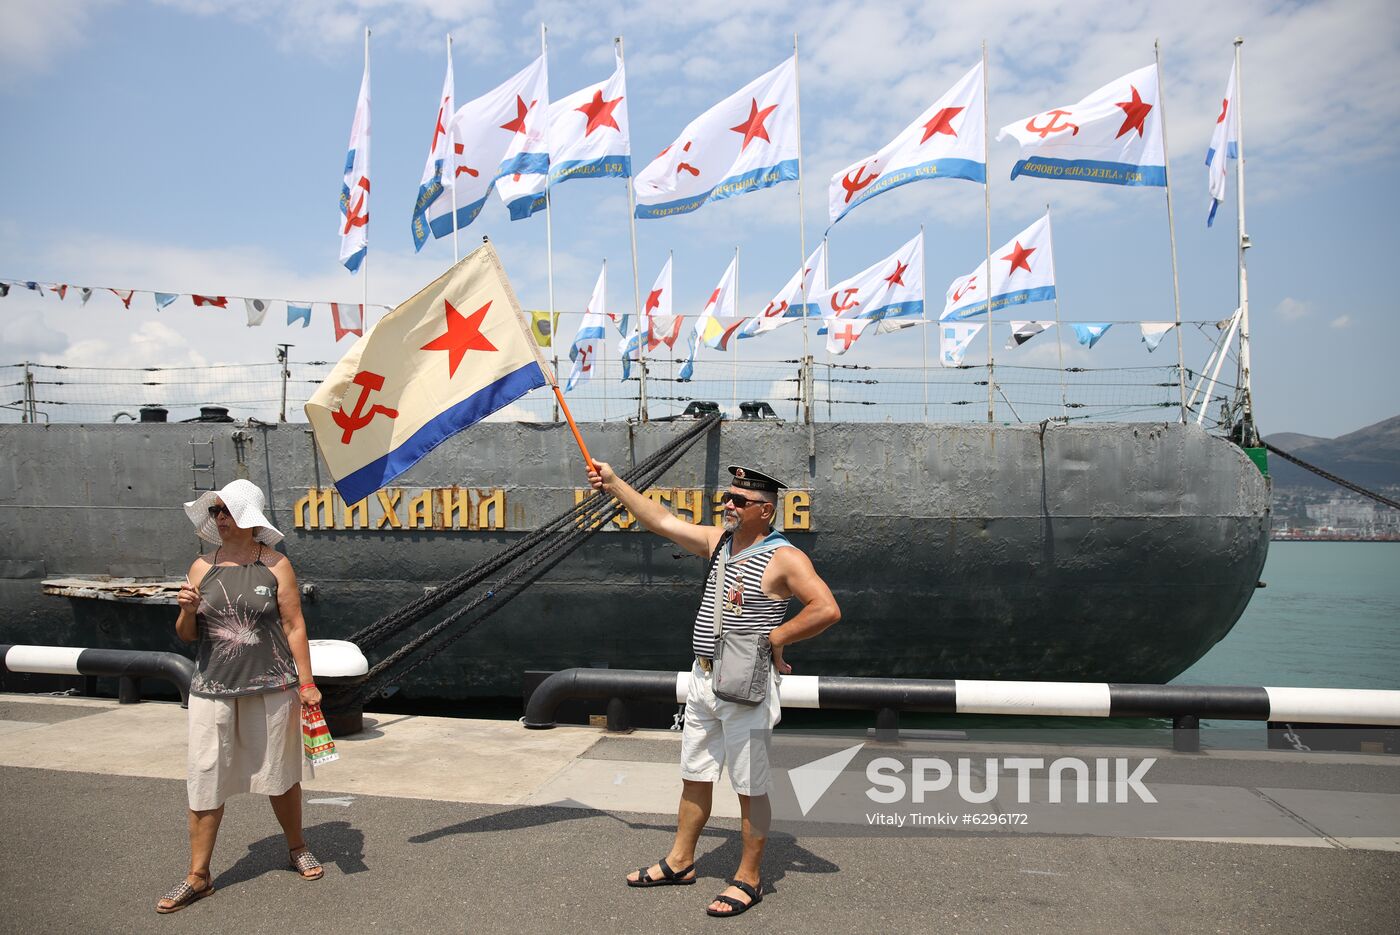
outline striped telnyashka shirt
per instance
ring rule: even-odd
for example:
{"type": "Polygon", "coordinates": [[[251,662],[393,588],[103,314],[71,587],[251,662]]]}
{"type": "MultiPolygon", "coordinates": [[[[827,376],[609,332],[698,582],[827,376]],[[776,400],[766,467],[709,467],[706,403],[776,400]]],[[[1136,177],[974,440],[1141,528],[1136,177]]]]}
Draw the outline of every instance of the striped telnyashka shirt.
{"type": "MultiPolygon", "coordinates": [[[[764,595],[761,585],[764,573],[779,547],[792,547],[782,534],[774,531],[754,545],[727,559],[724,587],[723,626],[726,630],[769,632],[784,621],[789,600],[776,600],[764,595]]],[[[717,560],[711,566],[693,628],[692,645],[695,656],[712,658],[714,653],[714,605],[718,564],[717,560]]]]}

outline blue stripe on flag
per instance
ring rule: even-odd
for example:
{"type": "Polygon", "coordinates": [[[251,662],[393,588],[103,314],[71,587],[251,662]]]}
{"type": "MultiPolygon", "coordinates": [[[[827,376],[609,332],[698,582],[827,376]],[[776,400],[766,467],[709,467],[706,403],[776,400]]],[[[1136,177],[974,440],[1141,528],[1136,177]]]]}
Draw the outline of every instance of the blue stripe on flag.
{"type": "Polygon", "coordinates": [[[361,264],[367,253],[367,246],[361,248],[355,253],[344,260],[344,265],[352,274],[357,272],[361,264]]]}
{"type": "MultiPolygon", "coordinates": [[[[457,208],[457,229],[462,229],[470,225],[482,210],[489,196],[489,189],[487,195],[471,204],[457,208]]],[[[452,214],[449,212],[431,219],[430,227],[434,237],[439,238],[450,236],[453,230],[452,219],[452,214]]]]}
{"type": "Polygon", "coordinates": [[[1010,177],[1014,180],[1021,175],[1059,180],[1074,180],[1130,186],[1165,186],[1165,167],[1087,160],[1070,160],[1040,157],[1016,161],[1010,177]]]}
{"type": "Polygon", "coordinates": [[[890,189],[918,180],[942,178],[958,178],[980,183],[985,182],[986,174],[984,163],[958,158],[933,159],[927,162],[893,171],[879,177],[849,204],[845,206],[836,221],[841,219],[858,205],[890,189]]]}
{"type": "Polygon", "coordinates": [[[512,221],[526,219],[546,207],[546,198],[544,193],[526,195],[506,203],[512,221]]]}
{"type": "Polygon", "coordinates": [[[603,341],[607,337],[603,327],[595,326],[591,326],[580,331],[576,335],[570,349],[569,359],[572,361],[576,359],[579,344],[586,343],[590,341],[603,341]]]}
{"type": "Polygon", "coordinates": [[[884,306],[863,312],[857,317],[873,319],[898,318],[922,315],[924,307],[923,300],[913,300],[884,306]]]}
{"type": "Polygon", "coordinates": [[[618,177],[625,178],[631,176],[631,161],[628,155],[611,155],[592,160],[574,160],[563,162],[551,167],[549,171],[549,181],[552,186],[572,179],[584,178],[618,177]]]}
{"type": "Polygon", "coordinates": [[[519,174],[543,174],[549,171],[549,157],[547,153],[520,152],[509,160],[501,163],[494,180],[508,175],[519,174]]]}
{"type": "Polygon", "coordinates": [[[637,205],[635,216],[640,219],[662,218],[692,212],[707,202],[716,201],[798,178],[798,160],[792,159],[725,179],[708,191],[672,202],[654,205],[637,205]]]}
{"type": "Polygon", "coordinates": [[[420,186],[412,217],[412,231],[415,247],[415,252],[420,251],[427,239],[430,232],[426,220],[427,209],[444,191],[441,181],[442,161],[438,159],[435,177],[420,186]]]}
{"type": "MultiPolygon", "coordinates": [[[[992,312],[1011,306],[1055,299],[1055,285],[1049,285],[995,296],[991,299],[992,312]]],[[[978,303],[961,309],[956,309],[942,320],[958,321],[970,319],[986,314],[985,303],[978,303]]]]}
{"type": "Polygon", "coordinates": [[[436,416],[395,449],[334,483],[345,504],[355,504],[392,481],[448,438],[545,383],[545,379],[537,363],[533,360],[490,384],[436,416]]]}

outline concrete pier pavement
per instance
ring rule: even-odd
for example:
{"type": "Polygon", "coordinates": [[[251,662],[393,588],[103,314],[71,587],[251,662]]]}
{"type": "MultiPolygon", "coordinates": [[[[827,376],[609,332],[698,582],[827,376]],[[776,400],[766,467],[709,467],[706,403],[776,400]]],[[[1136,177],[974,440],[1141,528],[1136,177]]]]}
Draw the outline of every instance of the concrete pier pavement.
{"type": "Polygon", "coordinates": [[[366,733],[336,740],[342,757],[305,784],[307,838],[328,870],[324,880],[307,884],[286,868],[284,842],[261,796],[230,799],[214,860],[216,894],[171,917],[154,914],[154,901],[184,873],[187,857],[184,817],[185,712],[176,705],[0,694],[0,925],[13,932],[285,932],[291,930],[417,932],[698,932],[720,927],[777,932],[1205,931],[1376,932],[1400,919],[1400,837],[1382,833],[1400,812],[1396,759],[1382,756],[1254,753],[1161,757],[1163,787],[1208,779],[1216,799],[1271,808],[1285,827],[1248,843],[1098,836],[1070,833],[936,831],[892,838],[800,826],[774,828],[765,860],[766,899],[739,920],[710,919],[702,910],[737,864],[739,847],[734,797],[725,778],[715,792],[715,818],[700,843],[697,886],[627,889],[621,875],[667,852],[678,791],[678,735],[648,731],[617,737],[589,727],[528,732],[515,723],[369,714],[366,733]]]}

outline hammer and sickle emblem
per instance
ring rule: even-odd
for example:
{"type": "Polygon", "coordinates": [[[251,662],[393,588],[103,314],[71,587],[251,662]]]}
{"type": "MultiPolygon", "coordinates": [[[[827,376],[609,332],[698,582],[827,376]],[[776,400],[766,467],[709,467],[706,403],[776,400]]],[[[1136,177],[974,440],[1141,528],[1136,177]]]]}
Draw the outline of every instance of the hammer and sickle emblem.
{"type": "Polygon", "coordinates": [[[348,209],[342,234],[349,234],[352,228],[365,226],[368,221],[368,215],[365,210],[365,200],[370,188],[370,184],[367,178],[361,177],[356,185],[364,191],[359,196],[359,200],[351,204],[347,196],[345,202],[348,209]]]}
{"type": "Polygon", "coordinates": [[[783,300],[775,305],[771,300],[765,310],[762,317],[775,317],[783,314],[788,307],[786,300],[783,300]]]}
{"type": "Polygon", "coordinates": [[[977,276],[972,276],[966,284],[954,292],[953,302],[958,303],[965,294],[976,289],[975,281],[977,276]]]}
{"type": "Polygon", "coordinates": [[[361,392],[352,412],[346,413],[343,405],[332,414],[333,421],[343,430],[341,444],[349,444],[355,432],[365,427],[378,415],[383,414],[394,420],[398,415],[398,411],[375,403],[367,413],[363,410],[370,393],[381,390],[384,384],[384,377],[368,371],[362,371],[356,374],[353,382],[361,387],[361,392]]]}
{"type": "Polygon", "coordinates": [[[855,195],[874,181],[881,174],[877,172],[865,178],[861,177],[866,167],[863,163],[854,174],[854,178],[849,174],[844,176],[841,183],[846,192],[844,203],[848,204],[855,195]]]}
{"type": "Polygon", "coordinates": [[[1071,115],[1070,111],[1056,109],[1048,112],[1049,122],[1043,127],[1035,125],[1035,116],[1027,121],[1026,128],[1029,132],[1038,133],[1043,141],[1049,134],[1061,132],[1068,129],[1072,131],[1072,136],[1077,134],[1080,128],[1076,124],[1066,121],[1061,125],[1058,118],[1071,115]]]}
{"type": "Polygon", "coordinates": [[[830,305],[833,311],[838,312],[842,312],[854,307],[860,303],[853,297],[858,293],[859,287],[845,289],[841,294],[842,298],[840,303],[838,303],[838,294],[833,294],[830,301],[830,305]]]}

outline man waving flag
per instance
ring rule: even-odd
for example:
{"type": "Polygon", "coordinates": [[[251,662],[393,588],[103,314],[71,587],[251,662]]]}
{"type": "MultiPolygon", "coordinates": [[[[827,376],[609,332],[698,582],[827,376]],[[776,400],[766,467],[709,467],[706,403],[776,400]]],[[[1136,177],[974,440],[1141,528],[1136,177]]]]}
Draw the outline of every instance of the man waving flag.
{"type": "Polygon", "coordinates": [[[1238,159],[1239,120],[1236,67],[1232,65],[1229,79],[1206,158],[1211,203],[1207,223],[1211,227],[1217,210],[1224,199],[1226,188],[1227,159],[1238,159]]]}
{"type": "Polygon", "coordinates": [[[554,379],[529,334],[529,327],[493,247],[486,243],[384,317],[347,352],[305,406],[316,440],[340,495],[347,504],[355,503],[392,481],[447,438],[554,379]]]}
{"type": "Polygon", "coordinates": [[[892,188],[921,179],[958,178],[984,183],[986,166],[982,63],[979,62],[946,93],[883,148],[838,172],[832,177],[829,188],[829,215],[832,226],[858,205],[892,188]]]}
{"type": "Polygon", "coordinates": [[[636,175],[636,218],[659,218],[692,212],[704,204],[798,178],[799,151],[795,56],[752,82],[694,119],[659,156],[636,175]]]}
{"type": "Polygon", "coordinates": [[[341,227],[340,260],[352,274],[358,271],[367,253],[367,227],[369,216],[370,172],[370,71],[367,51],[365,65],[351,131],[340,199],[341,227]]]}
{"type": "Polygon", "coordinates": [[[1026,175],[1049,178],[1135,186],[1165,186],[1165,157],[1159,101],[1156,65],[1142,68],[1105,85],[1078,102],[1049,110],[1001,128],[997,140],[1009,135],[1021,143],[1021,158],[1014,166],[1010,178],[1026,175]]]}

